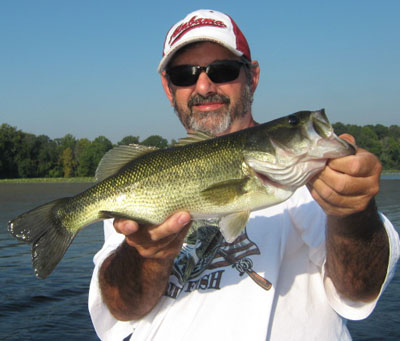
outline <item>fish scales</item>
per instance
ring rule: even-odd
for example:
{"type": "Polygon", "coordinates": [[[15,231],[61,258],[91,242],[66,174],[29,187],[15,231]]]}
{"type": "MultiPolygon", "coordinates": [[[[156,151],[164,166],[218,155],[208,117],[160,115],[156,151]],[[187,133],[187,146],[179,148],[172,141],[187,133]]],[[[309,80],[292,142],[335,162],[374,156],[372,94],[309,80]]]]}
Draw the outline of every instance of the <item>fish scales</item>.
{"type": "MultiPolygon", "coordinates": [[[[97,186],[91,188],[82,194],[82,199],[76,200],[72,203],[73,207],[69,208],[69,213],[77,210],[77,201],[86,200],[93,205],[93,211],[113,211],[151,223],[160,223],[172,212],[182,209],[186,209],[195,212],[200,206],[206,211],[212,212],[216,208],[207,200],[200,193],[215,183],[219,183],[234,179],[240,179],[245,177],[241,168],[243,160],[243,148],[239,148],[243,143],[238,142],[223,144],[210,141],[202,143],[203,148],[194,148],[194,144],[178,148],[165,152],[153,152],[133,161],[123,172],[107,179],[97,186]],[[125,201],[125,205],[121,205],[121,201],[125,201]]],[[[92,220],[93,216],[88,216],[87,221],[92,220]]]]}

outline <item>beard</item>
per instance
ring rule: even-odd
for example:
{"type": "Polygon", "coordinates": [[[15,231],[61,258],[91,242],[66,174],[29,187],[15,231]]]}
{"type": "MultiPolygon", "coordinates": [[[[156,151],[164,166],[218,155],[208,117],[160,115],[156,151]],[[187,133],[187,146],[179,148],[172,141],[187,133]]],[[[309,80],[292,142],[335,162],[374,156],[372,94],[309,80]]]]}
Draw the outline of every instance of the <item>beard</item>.
{"type": "Polygon", "coordinates": [[[174,109],[181,122],[186,130],[199,131],[207,133],[215,136],[228,130],[236,119],[243,117],[251,110],[251,105],[253,101],[253,95],[251,91],[250,86],[246,84],[243,88],[241,95],[238,102],[232,106],[230,98],[216,93],[211,94],[205,97],[195,93],[188,101],[187,109],[179,108],[174,95],[174,109]],[[203,104],[219,102],[225,104],[221,109],[204,112],[199,112],[193,111],[193,106],[203,104]]]}

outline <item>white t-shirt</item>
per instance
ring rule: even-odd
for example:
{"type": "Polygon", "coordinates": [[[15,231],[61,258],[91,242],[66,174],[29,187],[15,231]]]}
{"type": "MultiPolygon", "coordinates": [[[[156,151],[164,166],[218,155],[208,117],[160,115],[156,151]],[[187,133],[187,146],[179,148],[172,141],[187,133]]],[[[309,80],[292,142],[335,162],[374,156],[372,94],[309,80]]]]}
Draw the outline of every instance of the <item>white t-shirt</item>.
{"type": "MultiPolygon", "coordinates": [[[[323,340],[346,340],[351,338],[346,325],[346,319],[356,320],[366,318],[373,310],[377,301],[366,303],[347,301],[338,294],[329,279],[324,279],[325,245],[325,232],[326,216],[305,187],[301,187],[287,202],[252,213],[245,232],[230,244],[225,242],[216,228],[212,226],[201,227],[185,244],[175,263],[168,288],[166,293],[152,311],[140,320],[128,322],[116,321],[102,301],[98,283],[98,271],[104,259],[122,242],[124,237],[116,233],[110,220],[105,222],[105,242],[103,248],[94,256],[95,267],[89,291],[89,311],[98,336],[103,340],[128,340],[131,334],[133,340],[323,340]]],[[[390,242],[390,260],[386,279],[381,291],[386,287],[394,273],[395,265],[400,253],[399,238],[391,223],[381,214],[390,242]]]]}

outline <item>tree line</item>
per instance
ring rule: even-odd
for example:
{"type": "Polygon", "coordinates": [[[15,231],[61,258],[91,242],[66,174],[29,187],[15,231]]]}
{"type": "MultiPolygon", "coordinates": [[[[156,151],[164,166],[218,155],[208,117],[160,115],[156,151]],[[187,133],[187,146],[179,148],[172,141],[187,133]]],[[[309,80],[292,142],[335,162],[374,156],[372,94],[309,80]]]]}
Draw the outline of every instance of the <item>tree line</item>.
{"type": "MultiPolygon", "coordinates": [[[[90,177],[94,176],[97,166],[104,154],[114,146],[110,140],[104,136],[100,136],[91,141],[86,138],[77,139],[69,133],[61,138],[51,139],[45,135],[36,135],[24,132],[7,124],[0,125],[0,179],[51,177],[90,177]]],[[[126,136],[116,145],[139,144],[161,148],[167,148],[169,144],[167,140],[158,135],[153,135],[140,142],[139,136],[126,136]]],[[[175,143],[174,139],[171,143],[175,143]]]]}
{"type": "MultiPolygon", "coordinates": [[[[98,163],[106,152],[115,146],[110,140],[103,136],[99,136],[92,141],[86,138],[77,139],[69,133],[61,138],[51,139],[45,135],[36,135],[24,132],[7,124],[1,124],[0,129],[0,179],[50,177],[90,177],[94,176],[98,163]]],[[[368,150],[376,155],[381,161],[385,170],[400,170],[400,127],[395,125],[388,127],[379,124],[375,125],[360,126],[338,122],[333,124],[336,134],[348,133],[356,137],[357,145],[368,150]]],[[[126,136],[116,145],[139,144],[161,148],[165,148],[175,144],[175,139],[170,142],[159,135],[152,135],[141,141],[138,136],[126,136]]]]}
{"type": "Polygon", "coordinates": [[[396,171],[400,170],[400,126],[394,125],[387,127],[381,124],[373,125],[360,126],[352,124],[344,124],[340,122],[332,124],[336,134],[339,135],[343,133],[347,133],[355,137],[357,145],[375,154],[381,161],[384,170],[392,170],[396,171]]]}

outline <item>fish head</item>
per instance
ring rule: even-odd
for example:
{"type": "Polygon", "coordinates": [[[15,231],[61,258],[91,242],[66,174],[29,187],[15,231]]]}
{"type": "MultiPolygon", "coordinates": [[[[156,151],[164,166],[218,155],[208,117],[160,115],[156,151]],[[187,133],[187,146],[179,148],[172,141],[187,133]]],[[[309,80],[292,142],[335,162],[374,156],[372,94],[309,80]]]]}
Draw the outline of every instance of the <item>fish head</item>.
{"type": "Polygon", "coordinates": [[[260,126],[260,130],[254,131],[254,135],[249,138],[248,148],[245,152],[245,161],[266,186],[284,189],[291,191],[303,185],[313,176],[324,168],[328,159],[336,158],[354,154],[356,150],[355,146],[337,136],[324,111],[319,111],[302,111],[270,122],[260,126]]]}
{"type": "Polygon", "coordinates": [[[355,154],[356,150],[355,146],[347,141],[338,137],[335,133],[333,128],[328,119],[324,110],[323,109],[319,111],[307,112],[310,118],[311,119],[305,121],[303,128],[303,134],[310,143],[310,148],[307,153],[309,158],[318,159],[318,158],[327,159],[331,159],[355,154]]]}

